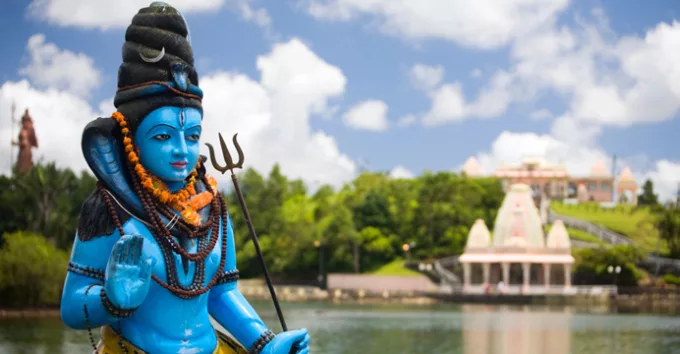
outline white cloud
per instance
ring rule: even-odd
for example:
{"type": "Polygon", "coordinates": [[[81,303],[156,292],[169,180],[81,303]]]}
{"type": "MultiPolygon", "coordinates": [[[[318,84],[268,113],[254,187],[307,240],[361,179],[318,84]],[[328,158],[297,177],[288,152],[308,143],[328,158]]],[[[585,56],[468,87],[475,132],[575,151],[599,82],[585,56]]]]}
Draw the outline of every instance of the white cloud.
{"type": "Polygon", "coordinates": [[[553,117],[553,114],[547,109],[540,109],[532,112],[529,117],[533,120],[537,120],[537,121],[549,119],[553,117]]]}
{"type": "Polygon", "coordinates": [[[502,114],[510,103],[513,95],[510,75],[502,71],[498,71],[494,76],[489,86],[482,90],[474,101],[468,102],[464,94],[462,85],[459,81],[451,84],[445,84],[429,92],[428,94],[432,102],[430,110],[426,113],[422,115],[422,124],[429,126],[434,126],[452,122],[458,122],[470,118],[491,118],[502,114]]]}
{"type": "Polygon", "coordinates": [[[397,126],[402,127],[407,127],[412,125],[416,123],[418,118],[414,115],[411,114],[400,117],[397,122],[397,126]]]}
{"type": "Polygon", "coordinates": [[[465,46],[481,48],[497,48],[536,29],[567,6],[569,0],[480,0],[476,1],[456,0],[404,0],[400,1],[386,0],[301,0],[308,12],[315,18],[339,21],[347,21],[365,15],[370,15],[380,30],[391,35],[419,39],[441,38],[453,41],[465,46]]]}
{"type": "MultiPolygon", "coordinates": [[[[33,120],[39,147],[33,151],[34,161],[42,159],[46,162],[55,161],[60,167],[70,167],[78,171],[87,167],[80,148],[80,137],[82,130],[89,121],[101,116],[108,117],[112,111],[101,112],[94,110],[86,100],[70,92],[53,89],[40,90],[35,88],[26,80],[18,82],[5,82],[0,88],[0,112],[4,115],[10,116],[12,102],[16,103],[16,119],[20,118],[27,107],[33,120]]],[[[8,141],[10,136],[15,140],[18,133],[18,126],[14,127],[13,132],[9,120],[0,121],[0,136],[5,137],[2,141],[8,141]]],[[[0,162],[0,173],[6,174],[10,171],[9,158],[3,158],[0,162]]],[[[9,156],[9,144],[1,144],[0,151],[1,156],[9,156]]],[[[12,160],[16,162],[17,149],[14,149],[12,160]]],[[[106,107],[107,103],[101,102],[100,107],[106,107]]]]}
{"type": "Polygon", "coordinates": [[[267,174],[275,163],[279,163],[284,174],[292,178],[301,178],[310,183],[328,183],[337,187],[354,177],[357,170],[356,163],[340,152],[334,138],[321,131],[311,131],[310,122],[312,114],[321,114],[334,109],[327,104],[330,99],[341,96],[345,91],[346,78],[338,68],[325,62],[296,38],[287,42],[276,44],[270,53],[257,58],[257,67],[261,75],[260,83],[244,75],[236,73],[218,73],[201,79],[201,86],[205,93],[204,103],[206,132],[214,132],[203,136],[203,140],[217,146],[217,131],[228,137],[239,132],[239,139],[246,155],[246,165],[267,174]]]}
{"type": "MultiPolygon", "coordinates": [[[[428,112],[418,114],[425,125],[438,125],[473,118],[489,118],[503,115],[511,103],[536,100],[549,91],[567,100],[567,109],[555,116],[568,116],[579,124],[619,126],[668,120],[680,112],[680,61],[674,59],[680,51],[680,22],[662,23],[650,29],[642,36],[619,36],[610,29],[604,11],[598,8],[592,10],[590,19],[576,18],[575,25],[558,25],[557,16],[567,8],[567,1],[550,1],[526,0],[518,1],[490,0],[474,2],[440,1],[335,0],[321,1],[307,1],[307,10],[316,17],[339,20],[364,19],[360,14],[369,15],[378,20],[382,29],[411,38],[432,38],[449,40],[461,45],[471,45],[486,49],[509,43],[511,65],[507,69],[497,71],[477,94],[475,100],[467,98],[461,82],[442,83],[443,67],[416,65],[408,75],[418,88],[425,90],[433,103],[428,112]],[[541,14],[533,18],[525,18],[530,14],[541,14]]],[[[472,75],[476,76],[481,72],[474,70],[472,75]]]]}
{"type": "Polygon", "coordinates": [[[228,6],[235,9],[240,15],[243,19],[247,21],[252,22],[261,27],[267,27],[271,26],[272,21],[270,16],[268,12],[265,8],[254,8],[251,4],[252,0],[231,0],[226,2],[228,6]]]}
{"type": "Polygon", "coordinates": [[[409,72],[409,76],[415,88],[426,91],[433,89],[440,84],[443,78],[444,74],[444,67],[440,65],[436,66],[431,66],[423,64],[418,63],[413,66],[409,72]]]}
{"type": "Polygon", "coordinates": [[[680,22],[669,24],[662,23],[647,31],[643,38],[632,36],[617,38],[610,34],[611,30],[601,24],[585,24],[575,28],[550,28],[530,34],[516,41],[512,52],[515,63],[511,71],[513,75],[513,85],[523,87],[526,93],[534,95],[544,90],[551,90],[568,99],[568,111],[564,113],[580,121],[601,125],[626,126],[636,123],[656,122],[669,119],[676,115],[680,110],[680,62],[671,58],[680,50],[680,22]]]}
{"type": "MultiPolygon", "coordinates": [[[[202,140],[218,147],[217,131],[227,139],[237,132],[246,157],[245,167],[252,167],[266,174],[275,163],[280,163],[283,173],[293,178],[300,178],[315,184],[328,183],[337,187],[354,177],[357,170],[356,164],[347,156],[340,152],[334,138],[321,131],[312,131],[309,118],[315,113],[322,113],[328,110],[327,102],[334,97],[342,96],[347,80],[338,68],[325,62],[296,38],[274,46],[271,52],[256,59],[262,81],[256,81],[242,74],[231,72],[219,72],[201,78],[201,86],[205,92],[204,115],[205,133],[202,140]]],[[[35,160],[42,157],[46,161],[55,161],[61,166],[79,170],[86,167],[80,148],[80,135],[84,126],[98,116],[109,117],[113,109],[111,100],[102,101],[95,110],[82,98],[72,93],[51,88],[41,90],[34,87],[26,80],[19,82],[5,82],[0,88],[0,112],[10,112],[11,102],[16,101],[18,110],[28,107],[34,120],[40,147],[34,151],[35,160]]],[[[11,130],[7,119],[0,122],[0,135],[9,138],[11,130]]],[[[0,160],[0,173],[9,172],[9,158],[0,160]]],[[[8,143],[0,147],[1,156],[7,156],[8,143]]],[[[229,176],[219,176],[219,172],[211,171],[226,184],[229,176]]],[[[207,154],[208,150],[204,145],[202,153],[207,154]]]]}
{"type": "Polygon", "coordinates": [[[404,166],[402,165],[396,165],[390,172],[390,177],[396,179],[410,179],[415,177],[415,174],[410,170],[404,166]]]}
{"type": "MultiPolygon", "coordinates": [[[[663,159],[656,162],[653,170],[645,172],[643,178],[653,180],[655,192],[658,194],[661,201],[675,201],[677,197],[678,188],[680,188],[680,161],[676,162],[663,159]]],[[[640,184],[644,183],[640,180],[640,184]]]]}
{"type": "Polygon", "coordinates": [[[343,120],[346,125],[354,129],[360,130],[381,131],[387,130],[389,126],[387,115],[388,107],[386,103],[380,100],[367,100],[357,104],[349,109],[343,116],[343,120]]]}
{"type": "MultiPolygon", "coordinates": [[[[71,27],[94,28],[100,29],[123,28],[129,25],[132,18],[140,9],[149,6],[150,0],[93,1],[89,0],[33,0],[28,8],[28,13],[32,16],[55,25],[71,27]]],[[[252,7],[252,0],[175,0],[170,4],[184,14],[218,11],[224,5],[232,11],[236,12],[245,20],[266,28],[271,24],[271,19],[266,9],[252,7]]]]}
{"type": "Polygon", "coordinates": [[[94,66],[94,61],[87,55],[59,49],[54,43],[46,43],[44,34],[35,34],[28,39],[27,47],[30,57],[30,63],[20,70],[20,74],[27,76],[31,82],[39,86],[67,91],[84,97],[88,96],[91,90],[99,85],[101,80],[101,73],[94,66]]]}
{"type": "Polygon", "coordinates": [[[482,70],[478,68],[475,69],[474,69],[470,72],[470,76],[474,78],[478,78],[482,76],[483,74],[482,70]]]}

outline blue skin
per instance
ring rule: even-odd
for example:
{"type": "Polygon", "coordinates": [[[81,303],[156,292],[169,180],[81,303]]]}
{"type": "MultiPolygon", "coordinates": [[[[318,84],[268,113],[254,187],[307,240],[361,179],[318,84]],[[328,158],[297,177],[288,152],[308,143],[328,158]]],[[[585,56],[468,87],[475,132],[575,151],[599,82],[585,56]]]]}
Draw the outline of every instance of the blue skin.
{"type": "MultiPolygon", "coordinates": [[[[167,282],[164,261],[160,248],[146,226],[135,218],[131,218],[122,226],[125,234],[121,237],[118,231],[86,241],[75,239],[71,259],[73,263],[105,271],[104,285],[95,285],[85,294],[90,284],[102,282],[69,271],[64,287],[61,304],[61,316],[65,324],[74,329],[85,329],[88,325],[84,317],[83,304],[87,307],[90,328],[109,325],[118,331],[118,319],[107,312],[101,303],[99,294],[103,286],[107,296],[114,305],[122,309],[138,308],[131,317],[121,319],[121,334],[131,342],[145,351],[153,353],[212,353],[218,343],[210,319],[210,315],[248,349],[268,328],[238,289],[236,281],[216,286],[206,293],[188,300],[177,298],[150,278],[152,273],[167,282]]],[[[184,122],[180,124],[180,107],[163,107],[150,113],[137,128],[133,139],[140,151],[140,160],[147,170],[161,179],[173,190],[179,190],[199,158],[199,143],[201,131],[201,112],[195,109],[183,108],[184,122]],[[177,161],[186,162],[186,166],[170,165],[177,161]]],[[[310,338],[305,328],[278,334],[261,352],[269,354],[286,354],[292,353],[308,354],[310,338]]],[[[228,223],[226,259],[224,271],[236,270],[236,254],[230,217],[228,223]]],[[[220,262],[221,241],[219,241],[206,261],[206,285],[216,272],[220,262]]],[[[185,285],[190,283],[195,271],[195,264],[190,261],[188,273],[184,273],[180,255],[174,255],[179,281],[185,285]]],[[[193,244],[188,250],[192,253],[196,252],[197,245],[193,244]]]]}

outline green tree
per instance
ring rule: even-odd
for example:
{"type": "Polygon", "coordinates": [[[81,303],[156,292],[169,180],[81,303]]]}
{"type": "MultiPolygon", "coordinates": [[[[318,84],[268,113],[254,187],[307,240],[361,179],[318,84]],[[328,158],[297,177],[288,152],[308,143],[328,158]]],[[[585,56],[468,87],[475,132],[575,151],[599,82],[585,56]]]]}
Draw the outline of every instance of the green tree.
{"type": "Polygon", "coordinates": [[[55,305],[59,303],[62,288],[66,273],[68,258],[68,254],[48,243],[43,236],[26,232],[18,232],[5,235],[5,244],[0,251],[0,296],[3,300],[2,306],[14,306],[19,307],[49,305],[55,305]]]}
{"type": "Polygon", "coordinates": [[[575,258],[574,273],[574,277],[579,283],[586,284],[596,284],[605,285],[612,284],[616,281],[617,285],[628,286],[635,286],[643,278],[644,274],[636,265],[646,257],[645,253],[638,247],[626,245],[620,245],[608,248],[585,248],[572,251],[575,258]],[[621,273],[617,275],[608,272],[608,266],[621,266],[621,273]]]}
{"type": "Polygon", "coordinates": [[[1,208],[3,212],[0,222],[0,232],[10,232],[24,230],[43,235],[60,248],[68,249],[72,242],[82,204],[95,187],[96,180],[88,173],[84,172],[78,177],[69,169],[60,169],[53,163],[36,165],[25,174],[0,178],[0,185],[4,187],[0,193],[1,208]]]}
{"type": "Polygon", "coordinates": [[[641,206],[645,205],[648,206],[654,206],[658,205],[658,195],[654,193],[654,189],[653,182],[648,178],[644,183],[642,187],[642,193],[638,197],[638,205],[641,206]]]}
{"type": "Polygon", "coordinates": [[[657,226],[660,238],[665,241],[668,247],[671,257],[680,257],[680,208],[677,203],[668,203],[665,207],[657,209],[655,216],[656,220],[656,226],[657,226]]]}

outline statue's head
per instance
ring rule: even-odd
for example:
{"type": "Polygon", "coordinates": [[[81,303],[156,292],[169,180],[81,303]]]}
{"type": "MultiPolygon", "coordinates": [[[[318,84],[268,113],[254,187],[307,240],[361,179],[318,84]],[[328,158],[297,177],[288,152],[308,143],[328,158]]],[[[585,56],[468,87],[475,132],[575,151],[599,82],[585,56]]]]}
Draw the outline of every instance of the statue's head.
{"type": "Polygon", "coordinates": [[[199,151],[202,117],[202,92],[198,86],[198,76],[193,66],[194,62],[188,27],[183,17],[177,10],[163,2],[154,2],[149,7],[141,9],[134,17],[126,32],[123,48],[123,61],[118,72],[118,90],[113,102],[118,111],[113,117],[121,125],[122,139],[128,158],[132,152],[132,162],[138,161],[147,173],[166,183],[170,189],[177,190],[189,176],[194,175],[200,156],[199,151]]]}

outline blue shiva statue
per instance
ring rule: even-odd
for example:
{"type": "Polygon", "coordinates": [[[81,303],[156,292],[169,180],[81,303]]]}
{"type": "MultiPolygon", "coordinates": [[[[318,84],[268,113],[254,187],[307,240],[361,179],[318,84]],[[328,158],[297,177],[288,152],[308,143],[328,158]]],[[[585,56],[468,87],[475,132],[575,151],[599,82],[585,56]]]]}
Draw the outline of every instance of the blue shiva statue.
{"type": "Polygon", "coordinates": [[[86,161],[98,180],[97,188],[83,204],[61,300],[61,317],[65,324],[74,329],[88,329],[95,353],[235,353],[308,354],[310,337],[305,329],[287,331],[276,335],[267,327],[237,287],[238,274],[232,225],[224,200],[218,191],[215,180],[207,175],[204,164],[206,157],[199,154],[199,143],[202,132],[202,92],[198,85],[188,27],[182,15],[168,4],[156,2],[136,13],[126,32],[121,65],[118,74],[118,89],[113,102],[117,110],[110,118],[97,118],[85,127],[82,138],[82,148],[86,161]],[[92,334],[92,328],[100,328],[100,339],[96,344],[92,334]],[[214,328],[211,318],[226,330],[228,334],[214,328]]]}

